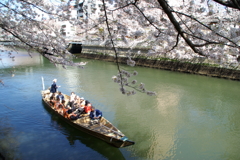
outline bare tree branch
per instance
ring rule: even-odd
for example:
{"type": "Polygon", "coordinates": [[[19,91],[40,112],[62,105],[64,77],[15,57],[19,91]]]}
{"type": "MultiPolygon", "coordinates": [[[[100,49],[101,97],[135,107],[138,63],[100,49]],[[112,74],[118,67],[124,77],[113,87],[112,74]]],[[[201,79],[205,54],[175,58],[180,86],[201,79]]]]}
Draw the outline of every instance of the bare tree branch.
{"type": "MultiPolygon", "coordinates": [[[[195,21],[206,28],[214,33],[218,36],[223,38],[232,43],[233,45],[224,44],[231,47],[239,47],[237,44],[230,39],[225,36],[222,36],[224,35],[218,33],[213,30],[208,26],[201,22],[197,19],[190,15],[185,14],[177,11],[172,11],[178,14],[184,15],[185,16],[195,21]]],[[[197,36],[192,33],[193,34],[189,34],[187,35],[192,35],[193,37],[209,42],[210,44],[211,42],[207,40],[197,36]]],[[[217,42],[213,42],[211,43],[216,44],[217,42]]],[[[222,44],[222,42],[220,42],[218,43],[222,44]]]]}
{"type": "Polygon", "coordinates": [[[182,31],[182,29],[180,25],[177,21],[172,13],[173,12],[170,8],[167,2],[165,1],[167,0],[158,0],[159,3],[164,11],[167,15],[169,19],[172,23],[177,31],[185,41],[192,49],[194,52],[202,56],[206,56],[205,55],[204,53],[197,49],[190,39],[188,38],[187,37],[184,33],[184,31],[182,31]]]}
{"type": "MultiPolygon", "coordinates": [[[[110,28],[108,20],[107,12],[106,11],[105,0],[102,0],[103,4],[104,12],[106,20],[105,18],[105,20],[107,27],[111,43],[115,54],[115,57],[118,70],[120,72],[120,68],[118,60],[118,54],[116,50],[115,45],[113,41],[112,34],[110,30],[110,28]]],[[[121,80],[121,86],[123,89],[123,83],[121,80]]],[[[122,76],[120,73],[120,75],[122,80],[122,76]]]]}

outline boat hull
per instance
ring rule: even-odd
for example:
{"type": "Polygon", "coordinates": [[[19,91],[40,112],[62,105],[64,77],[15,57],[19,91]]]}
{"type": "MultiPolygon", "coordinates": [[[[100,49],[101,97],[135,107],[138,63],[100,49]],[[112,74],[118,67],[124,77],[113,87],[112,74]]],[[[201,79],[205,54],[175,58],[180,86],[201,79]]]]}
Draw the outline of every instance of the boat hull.
{"type": "Polygon", "coordinates": [[[135,144],[135,142],[123,138],[121,139],[109,136],[106,136],[106,135],[91,129],[91,127],[85,126],[84,126],[77,124],[70,120],[66,118],[60,114],[50,106],[50,105],[43,97],[42,101],[43,101],[45,106],[60,118],[67,123],[77,129],[90,135],[98,138],[118,148],[123,147],[129,146],[135,144]]]}

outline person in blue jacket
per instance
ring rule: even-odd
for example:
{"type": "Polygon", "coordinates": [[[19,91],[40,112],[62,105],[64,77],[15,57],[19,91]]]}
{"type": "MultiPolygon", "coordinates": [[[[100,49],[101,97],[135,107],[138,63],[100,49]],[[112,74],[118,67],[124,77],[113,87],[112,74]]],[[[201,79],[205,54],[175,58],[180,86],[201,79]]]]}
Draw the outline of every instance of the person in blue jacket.
{"type": "Polygon", "coordinates": [[[61,103],[64,99],[65,101],[64,96],[59,90],[57,97],[56,95],[56,98],[59,98],[60,100],[61,103]]]}
{"type": "Polygon", "coordinates": [[[93,107],[92,106],[90,114],[90,118],[93,120],[97,120],[101,119],[102,115],[102,112],[100,110],[96,109],[93,107]]]}
{"type": "Polygon", "coordinates": [[[57,88],[61,86],[57,86],[56,81],[57,83],[57,79],[54,79],[50,89],[50,93],[56,93],[57,92],[57,88]]]}

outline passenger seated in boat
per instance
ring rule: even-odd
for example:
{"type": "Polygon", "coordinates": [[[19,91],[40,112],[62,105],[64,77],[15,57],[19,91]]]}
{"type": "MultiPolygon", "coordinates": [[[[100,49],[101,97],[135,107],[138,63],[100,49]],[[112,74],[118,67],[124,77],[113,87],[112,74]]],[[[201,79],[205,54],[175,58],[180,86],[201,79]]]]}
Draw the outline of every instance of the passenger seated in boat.
{"type": "Polygon", "coordinates": [[[75,103],[72,107],[68,106],[68,109],[72,111],[70,112],[75,112],[77,108],[77,103],[75,103]]]}
{"type": "Polygon", "coordinates": [[[77,100],[77,104],[76,105],[78,112],[82,113],[84,110],[85,105],[84,98],[83,97],[79,98],[78,96],[77,100]]]}
{"type": "Polygon", "coordinates": [[[73,106],[75,102],[77,97],[75,93],[73,92],[71,92],[70,99],[68,104],[70,107],[74,107],[73,106]]]}
{"type": "Polygon", "coordinates": [[[60,104],[60,100],[61,99],[57,98],[54,104],[54,109],[57,110],[60,104]]]}
{"type": "Polygon", "coordinates": [[[76,96],[74,103],[75,106],[78,106],[80,103],[80,97],[78,96],[76,96]]]}
{"type": "Polygon", "coordinates": [[[74,113],[71,114],[67,117],[71,120],[77,120],[79,117],[80,116],[74,113]]]}
{"type": "Polygon", "coordinates": [[[63,115],[63,108],[67,107],[65,105],[65,100],[61,100],[63,101],[58,105],[57,112],[62,115],[63,115]]]}
{"type": "Polygon", "coordinates": [[[92,106],[91,103],[88,103],[87,106],[84,107],[84,111],[86,114],[90,114],[92,106]]]}
{"type": "Polygon", "coordinates": [[[50,98],[50,105],[53,106],[54,106],[55,102],[55,97],[53,93],[52,96],[50,98]]]}
{"type": "Polygon", "coordinates": [[[66,111],[66,117],[71,120],[76,120],[81,116],[74,113],[70,110],[69,109],[67,113],[66,111]]]}
{"type": "Polygon", "coordinates": [[[92,120],[97,120],[101,119],[102,115],[102,112],[100,110],[96,109],[94,109],[96,108],[92,106],[91,111],[89,116],[91,119],[92,120]]]}
{"type": "Polygon", "coordinates": [[[72,112],[74,112],[78,110],[78,108],[81,112],[82,109],[79,107],[81,107],[80,103],[81,103],[80,97],[78,96],[77,95],[73,105],[71,107],[72,112]]]}
{"type": "Polygon", "coordinates": [[[57,96],[55,97],[60,99],[60,102],[62,102],[62,100],[65,100],[64,97],[60,91],[59,91],[57,96]]]}
{"type": "Polygon", "coordinates": [[[85,106],[86,106],[91,103],[87,100],[85,100],[85,106]]]}
{"type": "MultiPolygon", "coordinates": [[[[79,96],[77,96],[76,94],[74,94],[75,96],[73,96],[71,94],[69,102],[67,106],[73,109],[75,108],[76,109],[79,100],[79,96]],[[72,97],[71,96],[72,96],[72,97]]],[[[73,92],[72,92],[73,93],[73,92]]]]}
{"type": "Polygon", "coordinates": [[[84,107],[78,106],[77,105],[76,111],[75,109],[74,113],[79,115],[83,113],[84,111],[84,107]]]}
{"type": "MultiPolygon", "coordinates": [[[[71,114],[75,114],[74,112],[76,112],[76,108],[72,108],[67,105],[67,106],[63,104],[62,110],[62,114],[65,118],[69,118],[70,113],[71,114]]],[[[66,103],[65,100],[64,102],[66,103]]],[[[76,115],[77,115],[78,114],[76,114],[76,115]]]]}
{"type": "Polygon", "coordinates": [[[62,109],[63,113],[63,116],[66,118],[68,118],[68,111],[71,110],[67,107],[65,105],[62,109]]]}
{"type": "Polygon", "coordinates": [[[83,108],[86,104],[86,102],[82,96],[80,99],[80,104],[83,108]]]}

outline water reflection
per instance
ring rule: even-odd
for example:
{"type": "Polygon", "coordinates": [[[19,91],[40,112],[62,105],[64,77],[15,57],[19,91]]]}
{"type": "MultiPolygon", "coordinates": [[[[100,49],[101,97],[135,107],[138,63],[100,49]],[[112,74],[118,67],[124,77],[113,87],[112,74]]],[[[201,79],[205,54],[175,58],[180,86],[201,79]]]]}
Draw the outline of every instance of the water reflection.
{"type": "MultiPolygon", "coordinates": [[[[12,113],[11,123],[15,124],[15,128],[16,132],[26,130],[20,137],[24,143],[19,147],[19,152],[28,150],[28,154],[24,154],[25,157],[39,157],[49,159],[49,155],[53,156],[56,159],[62,159],[69,156],[74,159],[73,155],[79,155],[80,150],[82,154],[99,156],[102,159],[117,159],[115,155],[123,159],[200,159],[240,159],[239,149],[240,137],[240,97],[239,82],[207,77],[152,69],[139,67],[134,67],[139,73],[137,78],[139,82],[144,82],[149,90],[157,91],[157,97],[150,97],[143,94],[138,94],[129,97],[118,92],[119,88],[116,84],[112,82],[111,77],[116,74],[116,66],[114,63],[82,59],[75,60],[78,61],[90,61],[84,70],[71,67],[64,69],[60,66],[56,67],[47,60],[43,58],[33,64],[28,65],[29,57],[26,56],[26,65],[16,67],[17,72],[15,77],[4,77],[5,86],[0,86],[2,104],[6,104],[10,107],[17,108],[22,105],[24,110],[23,114],[16,114],[12,113]],[[58,79],[58,85],[61,85],[61,91],[68,94],[73,91],[89,100],[99,109],[103,111],[104,116],[123,132],[130,140],[134,140],[136,144],[127,148],[117,149],[100,140],[78,131],[60,120],[49,112],[44,110],[40,100],[41,76],[45,77],[46,87],[49,87],[55,77],[58,79]],[[29,122],[29,115],[34,114],[37,118],[44,119],[45,124],[29,122]],[[48,155],[41,157],[42,153],[48,155]],[[37,148],[37,152],[33,149],[37,148]]],[[[132,68],[125,67],[126,70],[132,70],[132,68]]]]}
{"type": "Polygon", "coordinates": [[[163,84],[160,86],[155,88],[159,88],[159,90],[157,90],[157,99],[156,97],[157,104],[155,108],[157,113],[156,113],[159,118],[156,122],[155,120],[153,126],[159,126],[154,128],[153,133],[154,133],[152,138],[153,140],[151,145],[149,149],[148,157],[152,159],[169,159],[174,158],[174,153],[176,146],[177,135],[178,121],[179,107],[181,98],[181,89],[177,88],[179,87],[175,85],[163,85],[163,84]]]}
{"type": "Polygon", "coordinates": [[[86,146],[99,153],[104,157],[108,159],[116,159],[123,160],[125,159],[121,152],[118,148],[113,147],[105,142],[87,134],[80,131],[74,128],[62,120],[57,117],[59,116],[56,115],[43,103],[45,109],[49,112],[49,116],[51,117],[51,125],[62,133],[68,141],[69,143],[69,145],[74,146],[76,142],[77,141],[78,141],[86,146]]]}
{"type": "Polygon", "coordinates": [[[19,50],[11,52],[12,53],[11,57],[12,56],[16,57],[14,59],[10,58],[9,57],[7,53],[8,53],[8,51],[2,52],[0,56],[1,60],[2,58],[0,68],[6,68],[13,67],[26,66],[42,64],[44,59],[39,53],[35,52],[28,53],[27,51],[19,49],[19,50]]]}
{"type": "Polygon", "coordinates": [[[17,139],[18,138],[13,135],[14,130],[8,122],[9,122],[8,118],[0,117],[0,159],[2,160],[7,159],[5,160],[12,159],[19,159],[20,157],[20,155],[18,153],[18,149],[19,143],[17,139]]]}

